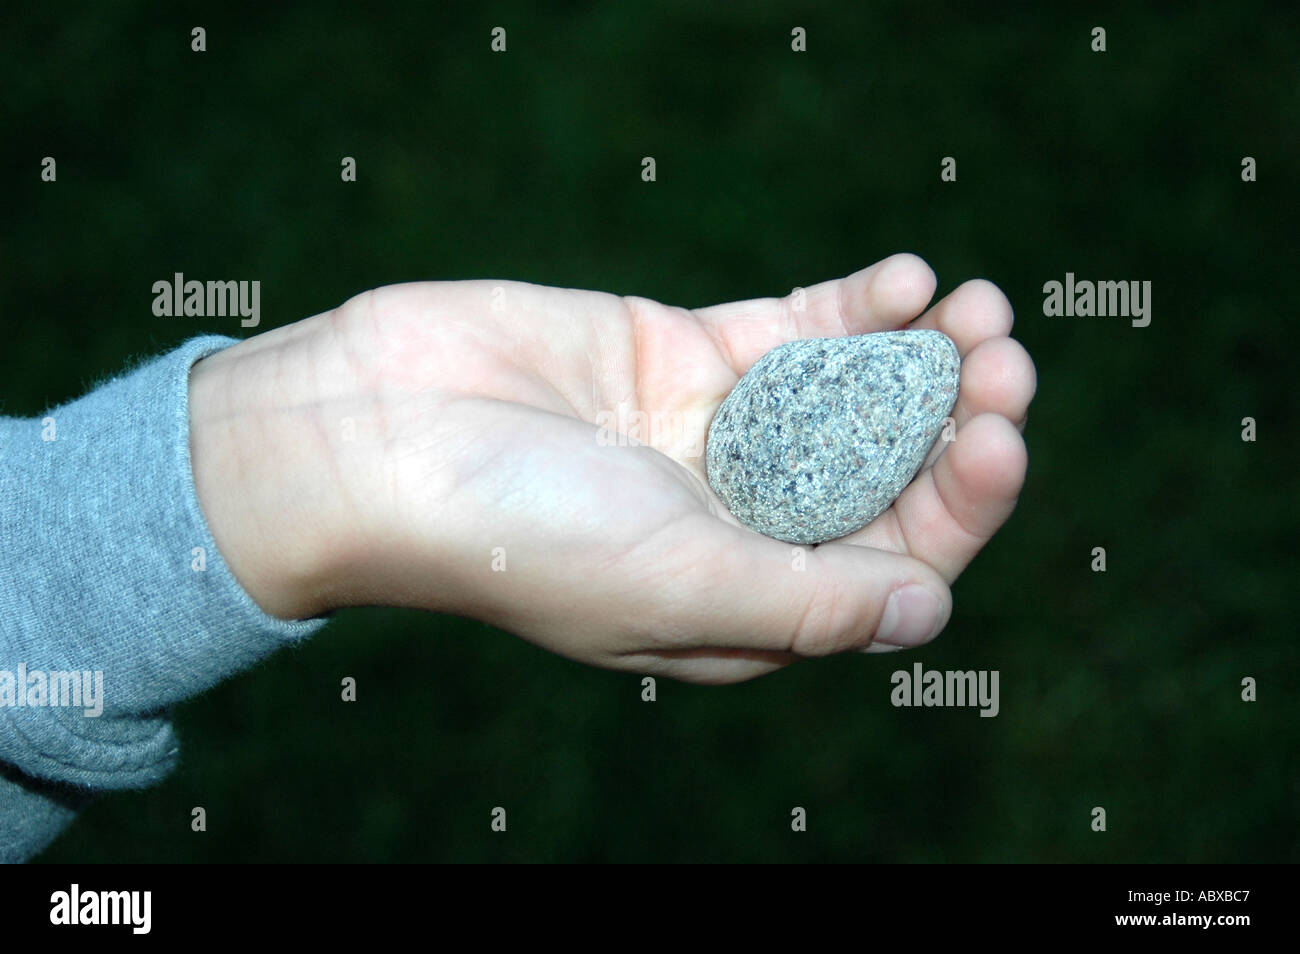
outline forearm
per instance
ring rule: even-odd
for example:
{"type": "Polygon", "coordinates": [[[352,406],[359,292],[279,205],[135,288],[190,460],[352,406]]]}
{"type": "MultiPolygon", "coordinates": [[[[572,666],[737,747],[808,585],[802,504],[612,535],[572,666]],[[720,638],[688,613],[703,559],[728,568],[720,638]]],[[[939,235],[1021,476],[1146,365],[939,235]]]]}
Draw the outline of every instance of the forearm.
{"type": "Polygon", "coordinates": [[[319,620],[288,621],[267,616],[250,598],[227,567],[199,508],[190,467],[187,397],[191,364],[202,355],[229,347],[230,339],[200,338],[108,382],[86,396],[36,418],[0,420],[0,736],[0,763],[5,763],[0,822],[12,857],[36,850],[76,811],[73,801],[60,794],[146,786],[163,778],[175,762],[177,743],[166,715],[167,707],[200,692],[323,625],[319,620]],[[94,703],[67,704],[54,689],[57,674],[89,676],[97,690],[94,703]]]}

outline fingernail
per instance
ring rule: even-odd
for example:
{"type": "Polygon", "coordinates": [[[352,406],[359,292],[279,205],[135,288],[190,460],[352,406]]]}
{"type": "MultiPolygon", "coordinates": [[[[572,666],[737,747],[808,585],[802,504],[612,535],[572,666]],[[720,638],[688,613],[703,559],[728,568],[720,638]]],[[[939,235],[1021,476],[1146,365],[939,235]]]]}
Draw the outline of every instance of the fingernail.
{"type": "Polygon", "coordinates": [[[889,597],[876,638],[877,641],[900,647],[915,647],[930,641],[936,635],[942,607],[938,598],[926,587],[915,584],[909,584],[894,590],[889,597]]]}

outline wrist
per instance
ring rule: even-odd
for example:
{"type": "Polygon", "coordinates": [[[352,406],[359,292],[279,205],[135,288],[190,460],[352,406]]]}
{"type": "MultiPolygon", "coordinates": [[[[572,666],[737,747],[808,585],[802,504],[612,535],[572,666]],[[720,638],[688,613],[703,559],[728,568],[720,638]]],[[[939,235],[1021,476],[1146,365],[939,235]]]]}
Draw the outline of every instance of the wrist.
{"type": "Polygon", "coordinates": [[[189,384],[190,453],[196,494],[218,550],[238,582],[267,614],[284,619],[303,619],[321,615],[338,606],[338,583],[354,548],[339,488],[331,485],[331,437],[321,413],[326,403],[316,383],[322,374],[340,371],[318,365],[327,350],[320,346],[329,316],[320,316],[252,338],[200,360],[191,369],[189,384]]]}

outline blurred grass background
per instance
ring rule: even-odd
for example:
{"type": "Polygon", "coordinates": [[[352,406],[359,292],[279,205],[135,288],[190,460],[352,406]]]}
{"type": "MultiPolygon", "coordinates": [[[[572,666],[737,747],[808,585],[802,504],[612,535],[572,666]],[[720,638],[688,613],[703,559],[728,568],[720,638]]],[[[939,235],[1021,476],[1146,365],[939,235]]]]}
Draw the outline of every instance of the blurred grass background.
{"type": "Polygon", "coordinates": [[[34,415],[128,362],[205,331],[245,336],[236,319],[154,318],[150,285],[162,277],[261,278],[263,330],[325,310],[366,288],[402,280],[500,277],[642,295],[689,306],[785,292],[908,250],[930,261],[944,294],[969,277],[989,277],[1009,294],[1041,383],[1031,414],[1029,483],[1014,519],[955,585],[955,616],[943,638],[916,654],[825,659],[734,688],[700,688],[660,681],[658,703],[641,703],[638,678],[580,667],[478,623],[401,611],[347,610],[316,638],[179,709],[183,767],[155,790],[104,797],[43,855],[44,860],[1297,861],[1297,749],[1295,343],[1298,10],[1265,4],[1104,5],[1089,12],[955,3],[756,3],[742,7],[673,0],[655,5],[486,3],[478,5],[188,3],[6,9],[0,37],[3,226],[0,230],[0,395],[6,415],[34,415]],[[1002,713],[890,707],[890,673],[919,660],[930,669],[998,669],[1002,713]],[[1042,284],[1070,271],[1081,279],[1151,280],[1153,322],[1042,316],[1042,284]],[[342,676],[358,678],[359,702],[338,701],[342,676]],[[208,809],[208,833],[189,832],[191,806],[208,809]],[[509,810],[508,835],[488,830],[495,805],[509,810]],[[57,157],[58,184],[38,181],[44,155],[57,157]],[[509,52],[491,54],[489,30],[506,27],[509,52]],[[358,182],[340,182],[341,157],[357,158],[358,182]],[[958,182],[940,182],[941,157],[956,157],[958,182]],[[1089,571],[1092,547],[1107,548],[1108,572],[1089,571]],[[807,29],[808,53],[790,52],[792,27],[807,29]],[[1244,676],[1259,680],[1259,702],[1240,701],[1244,676]],[[808,809],[808,832],[790,832],[794,805],[808,809]],[[194,25],[207,28],[207,53],[189,51],[194,25]],[[1239,163],[1255,156],[1260,181],[1242,183],[1239,163]],[[1107,808],[1108,832],[1090,831],[1091,808],[1107,808]],[[1089,50],[1094,25],[1107,28],[1107,53],[1089,50]],[[1258,442],[1241,442],[1242,417],[1257,418],[1258,442]],[[641,157],[656,157],[658,182],[641,181],[641,157]]]}

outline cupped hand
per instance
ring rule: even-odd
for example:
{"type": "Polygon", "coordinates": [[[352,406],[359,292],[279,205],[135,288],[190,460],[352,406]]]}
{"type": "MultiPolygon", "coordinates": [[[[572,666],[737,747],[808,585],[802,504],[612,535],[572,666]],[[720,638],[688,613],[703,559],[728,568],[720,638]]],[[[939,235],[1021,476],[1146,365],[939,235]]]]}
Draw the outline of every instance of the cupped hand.
{"type": "Polygon", "coordinates": [[[642,299],[490,280],[387,286],[354,298],[332,312],[258,336],[198,363],[190,380],[196,486],[221,552],[254,598],[275,615],[308,616],[345,604],[411,606],[480,618],[569,657],[597,665],[705,682],[734,682],[814,655],[919,645],[941,630],[951,612],[949,585],[1010,514],[1023,482],[1027,455],[1019,432],[1035,387],[1034,365],[1009,336],[1013,314],[1005,297],[989,282],[968,282],[922,314],[936,287],[933,272],[916,256],[898,255],[851,275],[786,296],[687,310],[642,299]],[[937,443],[922,471],[890,508],[852,536],[811,548],[771,540],[739,525],[707,485],[704,443],[713,413],[744,372],[769,349],[788,340],[894,330],[906,326],[936,329],[952,337],[963,357],[955,441],[937,443]]]}

